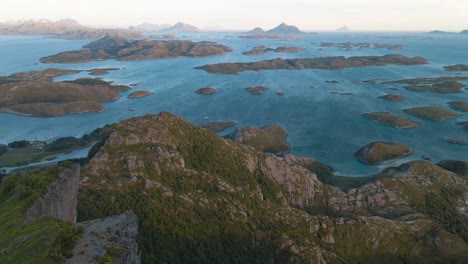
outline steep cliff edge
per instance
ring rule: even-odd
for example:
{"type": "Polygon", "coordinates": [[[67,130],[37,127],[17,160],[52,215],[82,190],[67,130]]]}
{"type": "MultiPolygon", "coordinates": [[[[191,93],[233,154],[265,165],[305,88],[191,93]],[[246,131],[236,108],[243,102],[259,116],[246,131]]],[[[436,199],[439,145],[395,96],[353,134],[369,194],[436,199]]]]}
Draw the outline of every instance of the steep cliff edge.
{"type": "Polygon", "coordinates": [[[426,162],[414,162],[387,170],[356,185],[344,188],[322,183],[315,173],[325,171],[315,160],[287,155],[282,157],[260,152],[251,147],[221,138],[207,130],[191,125],[182,118],[167,112],[124,120],[111,126],[112,132],[98,146],[83,169],[78,205],[78,220],[102,218],[132,209],[141,221],[138,238],[139,245],[142,250],[142,263],[165,262],[186,262],[199,263],[209,261],[219,262],[280,263],[372,263],[378,261],[390,263],[433,263],[439,261],[460,261],[468,257],[468,219],[457,209],[467,202],[467,181],[458,175],[426,162]]]}
{"type": "Polygon", "coordinates": [[[51,182],[47,187],[47,190],[42,194],[26,209],[25,214],[26,218],[31,219],[35,217],[46,216],[51,217],[66,222],[76,223],[76,212],[78,188],[80,177],[80,167],[77,163],[70,166],[72,167],[66,169],[59,173],[58,177],[51,182]]]}

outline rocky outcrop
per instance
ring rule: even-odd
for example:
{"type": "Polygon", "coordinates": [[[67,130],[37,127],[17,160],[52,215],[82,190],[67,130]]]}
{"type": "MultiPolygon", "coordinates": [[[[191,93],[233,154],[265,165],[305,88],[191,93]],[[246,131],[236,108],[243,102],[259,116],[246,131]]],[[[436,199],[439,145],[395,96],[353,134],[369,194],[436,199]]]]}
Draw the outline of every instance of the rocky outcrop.
{"type": "Polygon", "coordinates": [[[212,73],[227,74],[237,74],[244,71],[279,70],[278,69],[288,70],[311,69],[315,69],[338,70],[346,68],[373,66],[398,65],[413,65],[426,64],[427,60],[420,57],[411,58],[400,55],[386,55],[382,56],[368,56],[346,57],[339,56],[337,57],[301,58],[293,59],[277,59],[254,62],[238,63],[226,63],[210,64],[194,68],[199,69],[212,73]]]}
{"type": "Polygon", "coordinates": [[[26,218],[32,218],[42,216],[46,216],[67,222],[75,223],[77,218],[77,212],[76,214],[78,187],[80,180],[80,166],[74,163],[71,167],[64,170],[49,184],[46,191],[42,194],[26,209],[25,214],[26,218]]]}
{"type": "Polygon", "coordinates": [[[160,41],[144,39],[142,40],[134,40],[117,37],[105,37],[85,45],[79,50],[64,52],[39,59],[41,63],[77,63],[101,60],[116,59],[126,61],[151,60],[166,58],[173,58],[181,56],[192,57],[202,57],[207,56],[222,55],[226,52],[232,51],[232,49],[226,46],[213,42],[209,42],[205,41],[201,42],[184,41],[178,40],[160,41]]]}
{"type": "Polygon", "coordinates": [[[138,220],[136,215],[131,212],[126,212],[122,214],[105,218],[78,223],[77,226],[82,228],[83,234],[77,243],[73,250],[73,257],[65,261],[66,264],[99,263],[134,264],[141,264],[141,255],[139,251],[137,242],[138,228],[138,220]]]}

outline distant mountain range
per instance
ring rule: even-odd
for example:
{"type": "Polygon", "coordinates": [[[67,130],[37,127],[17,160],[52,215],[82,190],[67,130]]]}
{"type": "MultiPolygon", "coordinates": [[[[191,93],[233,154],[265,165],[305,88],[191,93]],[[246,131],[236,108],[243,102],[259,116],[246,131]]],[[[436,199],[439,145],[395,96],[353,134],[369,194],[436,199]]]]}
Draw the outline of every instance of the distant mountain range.
{"type": "Polygon", "coordinates": [[[248,34],[254,34],[258,35],[265,34],[287,35],[304,34],[304,33],[295,26],[284,24],[286,23],[281,23],[281,24],[274,28],[267,31],[264,31],[261,27],[257,27],[250,31],[246,32],[248,34]]]}
{"type": "Polygon", "coordinates": [[[125,29],[102,29],[92,28],[84,26],[72,19],[67,18],[62,20],[54,21],[43,19],[34,20],[34,19],[11,21],[0,23],[0,35],[51,35],[51,37],[70,39],[98,39],[107,36],[111,36],[131,38],[139,38],[144,37],[138,32],[132,31],[125,29]]]}
{"type": "Polygon", "coordinates": [[[350,28],[345,25],[346,26],[343,26],[337,29],[337,31],[350,31],[350,28]]]}
{"type": "Polygon", "coordinates": [[[134,26],[130,27],[129,29],[131,30],[145,32],[152,32],[173,33],[188,33],[199,32],[198,28],[192,25],[180,22],[179,22],[174,25],[167,24],[157,25],[159,24],[144,23],[134,26]]]}
{"type": "Polygon", "coordinates": [[[454,32],[442,31],[438,30],[434,30],[427,33],[432,34],[468,34],[468,30],[464,30],[460,32],[454,32]]]}

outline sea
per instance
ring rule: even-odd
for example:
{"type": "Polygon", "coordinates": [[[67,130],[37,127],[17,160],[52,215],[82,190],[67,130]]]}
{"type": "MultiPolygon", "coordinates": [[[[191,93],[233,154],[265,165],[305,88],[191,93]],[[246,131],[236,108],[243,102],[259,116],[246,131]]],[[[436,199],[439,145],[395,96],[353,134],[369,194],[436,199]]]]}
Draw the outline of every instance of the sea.
{"type": "MultiPolygon", "coordinates": [[[[55,81],[71,80],[82,77],[99,77],[117,84],[140,83],[137,87],[121,93],[120,99],[104,103],[106,111],[99,113],[86,113],[46,118],[26,117],[0,112],[0,143],[6,143],[16,140],[45,140],[58,137],[71,136],[79,137],[99,127],[132,117],[167,111],[181,116],[194,124],[204,124],[211,121],[238,121],[237,127],[279,125],[287,130],[292,154],[316,159],[332,167],[337,175],[355,176],[376,174],[387,167],[425,158],[435,162],[445,159],[468,160],[468,146],[446,143],[446,137],[468,141],[468,133],[455,123],[468,120],[467,113],[451,110],[465,116],[438,123],[408,115],[402,110],[417,106],[435,106],[449,109],[447,102],[452,101],[468,101],[468,92],[449,94],[409,91],[403,88],[404,84],[386,84],[361,82],[370,79],[395,80],[420,77],[468,76],[468,72],[463,73],[449,72],[442,68],[447,65],[468,63],[468,35],[454,34],[437,34],[402,32],[323,32],[301,35],[291,39],[250,39],[240,38],[244,33],[179,33],[177,38],[195,41],[214,41],[231,47],[234,51],[221,56],[194,58],[184,57],[144,61],[122,61],[110,60],[73,64],[40,64],[39,58],[57,53],[78,49],[91,41],[57,39],[40,36],[0,36],[0,75],[5,76],[19,72],[57,68],[87,70],[95,68],[122,68],[100,76],[89,76],[87,72],[57,77],[55,81]],[[201,65],[225,62],[247,62],[278,58],[312,58],[328,56],[363,56],[397,54],[411,57],[418,56],[426,58],[430,64],[413,66],[393,66],[352,68],[340,70],[270,70],[257,72],[249,71],[233,75],[214,74],[193,68],[201,65]],[[352,156],[359,148],[374,141],[402,142],[413,149],[413,155],[374,166],[362,164],[352,156]],[[423,123],[418,127],[407,129],[399,129],[375,123],[362,116],[364,112],[386,111],[423,123]],[[337,42],[400,44],[405,46],[402,50],[393,50],[355,47],[351,50],[320,46],[320,42],[337,42]],[[292,53],[276,53],[248,56],[241,54],[259,45],[274,48],[282,46],[296,46],[304,48],[304,52],[292,53]],[[262,95],[250,95],[244,88],[259,85],[271,88],[262,95]],[[404,95],[406,100],[397,102],[385,101],[377,97],[390,93],[404,95]],[[150,90],[152,95],[137,99],[128,99],[126,95],[137,90],[150,90]],[[208,96],[195,94],[195,90],[203,87],[214,87],[218,93],[208,96]],[[284,92],[284,96],[275,95],[279,91],[284,92]],[[335,79],[338,83],[327,82],[335,79]]],[[[62,158],[86,156],[86,151],[80,150],[62,158]]],[[[219,133],[223,135],[231,132],[235,127],[219,133]]]]}

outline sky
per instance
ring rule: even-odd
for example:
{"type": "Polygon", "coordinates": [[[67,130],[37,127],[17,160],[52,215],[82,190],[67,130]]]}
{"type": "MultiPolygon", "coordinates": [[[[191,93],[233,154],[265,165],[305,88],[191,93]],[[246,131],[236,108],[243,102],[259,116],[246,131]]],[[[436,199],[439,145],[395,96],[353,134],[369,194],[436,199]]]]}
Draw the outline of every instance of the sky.
{"type": "Polygon", "coordinates": [[[203,29],[219,29],[242,30],[250,29],[258,26],[268,30],[283,22],[296,26],[306,31],[334,30],[345,25],[354,30],[413,31],[443,30],[452,31],[460,31],[468,28],[468,0],[130,0],[1,0],[0,21],[35,18],[44,18],[54,20],[65,18],[72,18],[85,25],[114,26],[126,27],[144,22],[159,24],[173,24],[179,21],[193,25],[203,29]]]}

